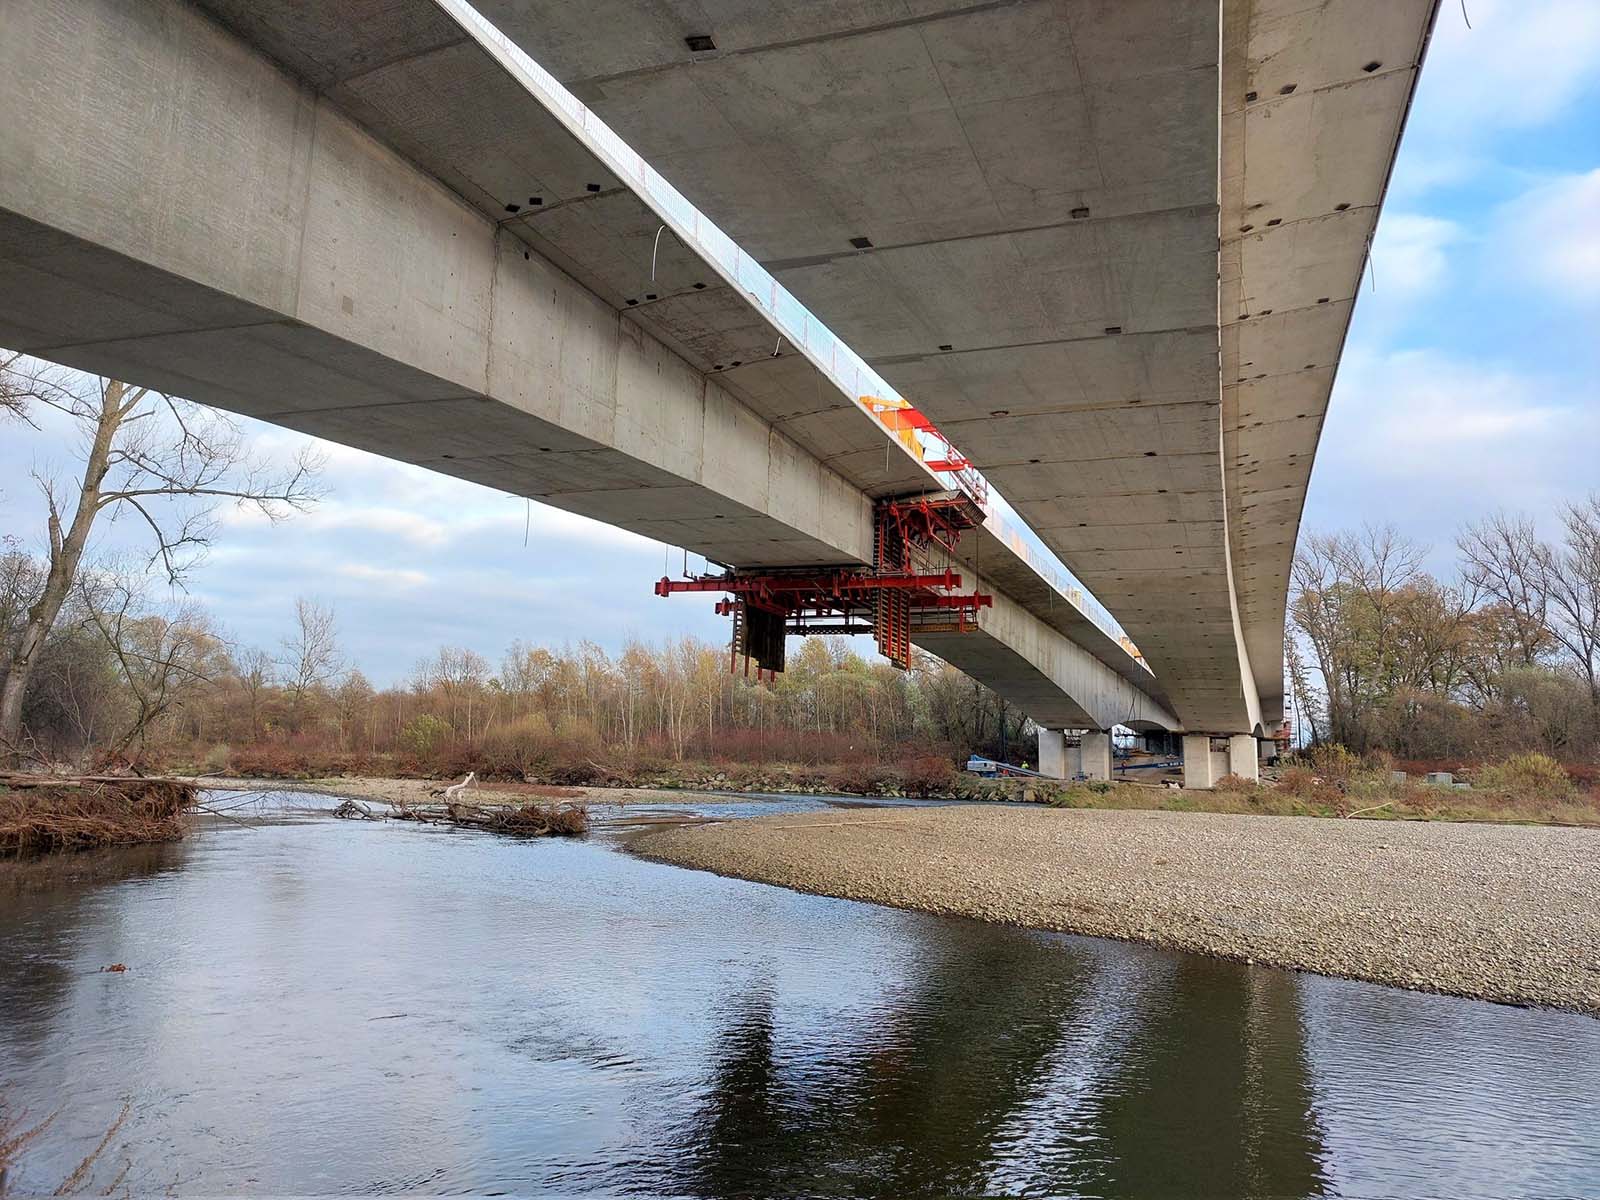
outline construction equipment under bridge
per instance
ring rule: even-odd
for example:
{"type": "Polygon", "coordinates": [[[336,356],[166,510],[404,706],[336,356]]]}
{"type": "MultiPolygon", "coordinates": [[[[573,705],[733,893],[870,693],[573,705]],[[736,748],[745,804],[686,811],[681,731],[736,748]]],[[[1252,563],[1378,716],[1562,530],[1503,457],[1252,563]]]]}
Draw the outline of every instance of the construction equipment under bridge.
{"type": "Polygon", "coordinates": [[[729,668],[767,681],[784,669],[786,638],[790,635],[871,633],[880,653],[898,668],[909,667],[913,638],[934,633],[964,633],[976,630],[978,609],[993,606],[992,594],[962,590],[963,576],[952,567],[962,535],[982,524],[986,515],[977,497],[964,490],[881,500],[874,507],[873,563],[870,570],[824,566],[778,570],[729,570],[719,575],[698,575],[679,580],[664,577],[656,583],[656,594],[663,597],[682,592],[724,592],[715,611],[733,618],[729,668]]]}

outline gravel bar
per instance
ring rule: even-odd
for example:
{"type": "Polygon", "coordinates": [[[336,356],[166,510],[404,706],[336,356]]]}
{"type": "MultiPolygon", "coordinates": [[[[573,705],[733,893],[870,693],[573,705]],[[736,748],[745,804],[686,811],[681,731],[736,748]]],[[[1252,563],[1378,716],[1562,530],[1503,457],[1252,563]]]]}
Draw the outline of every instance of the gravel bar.
{"type": "Polygon", "coordinates": [[[681,828],[643,836],[631,848],[648,858],[819,894],[1030,927],[1120,939],[1404,987],[1517,1004],[1545,1005],[1600,1015],[1600,831],[1588,829],[962,805],[942,808],[837,810],[681,828]]]}

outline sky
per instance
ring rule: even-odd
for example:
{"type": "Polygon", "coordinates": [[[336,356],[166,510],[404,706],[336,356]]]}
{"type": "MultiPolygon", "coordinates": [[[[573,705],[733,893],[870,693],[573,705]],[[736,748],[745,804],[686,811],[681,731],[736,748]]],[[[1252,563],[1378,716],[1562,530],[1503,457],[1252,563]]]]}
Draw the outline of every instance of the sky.
{"type": "Polygon", "coordinates": [[[1302,529],[1325,531],[1387,521],[1434,550],[1429,563],[1439,574],[1454,572],[1454,537],[1461,523],[1497,508],[1527,512],[1551,532],[1561,503],[1600,487],[1600,151],[1600,5],[1591,0],[1465,0],[1469,30],[1459,0],[1444,0],[1376,236],[1369,275],[1358,302],[1316,460],[1302,529]]]}
{"type": "MultiPolygon", "coordinates": [[[[1451,573],[1454,536],[1462,522],[1496,508],[1527,512],[1551,530],[1561,502],[1600,488],[1600,49],[1600,4],[1592,0],[1465,0],[1444,0],[1346,346],[1312,480],[1303,529],[1323,531],[1387,522],[1432,548],[1430,566],[1451,573]]],[[[214,547],[186,584],[237,644],[275,650],[288,631],[296,596],[333,606],[345,656],[379,685],[399,682],[440,645],[465,646],[496,662],[513,639],[556,645],[588,638],[615,652],[629,636],[655,641],[688,633],[721,642],[728,631],[705,597],[656,598],[651,583],[683,565],[682,552],[596,522],[326,442],[325,497],[313,512],[275,526],[255,513],[224,509],[214,547]]],[[[0,426],[0,531],[37,553],[42,547],[42,510],[28,473],[70,477],[74,442],[58,421],[42,420],[40,432],[0,426]]],[[[260,423],[244,422],[253,453],[288,460],[309,438],[260,423]]],[[[98,538],[105,552],[134,540],[125,524],[98,538]]]]}

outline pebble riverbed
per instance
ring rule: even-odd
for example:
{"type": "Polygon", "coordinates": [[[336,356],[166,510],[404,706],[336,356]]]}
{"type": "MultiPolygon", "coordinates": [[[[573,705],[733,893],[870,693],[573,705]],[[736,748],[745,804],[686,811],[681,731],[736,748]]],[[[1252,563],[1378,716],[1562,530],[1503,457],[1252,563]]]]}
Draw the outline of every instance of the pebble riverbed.
{"type": "Polygon", "coordinates": [[[1600,830],[1134,811],[1065,810],[965,805],[938,808],[838,810],[678,828],[641,837],[632,849],[649,858],[819,894],[1038,928],[1130,940],[1288,968],[1508,1003],[1552,1006],[1600,1015],[1600,830]]]}

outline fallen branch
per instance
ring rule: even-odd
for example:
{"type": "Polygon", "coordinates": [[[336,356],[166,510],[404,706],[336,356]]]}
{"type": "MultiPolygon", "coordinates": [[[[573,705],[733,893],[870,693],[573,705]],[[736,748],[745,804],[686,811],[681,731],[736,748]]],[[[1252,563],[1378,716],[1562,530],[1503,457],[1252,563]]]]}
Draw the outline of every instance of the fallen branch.
{"type": "Polygon", "coordinates": [[[367,806],[353,799],[345,799],[333,812],[334,817],[344,819],[374,820],[383,820],[382,816],[374,812],[367,806]]]}
{"type": "Polygon", "coordinates": [[[581,806],[528,804],[524,805],[483,805],[460,803],[447,803],[436,805],[413,805],[398,801],[390,801],[392,819],[452,825],[517,836],[578,836],[588,831],[587,810],[581,806]]]}
{"type": "Polygon", "coordinates": [[[1367,813],[1375,812],[1391,806],[1396,801],[1390,800],[1380,804],[1354,811],[1345,815],[1345,819],[1351,819],[1367,813]]]}

